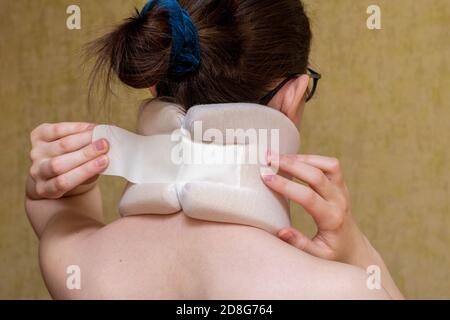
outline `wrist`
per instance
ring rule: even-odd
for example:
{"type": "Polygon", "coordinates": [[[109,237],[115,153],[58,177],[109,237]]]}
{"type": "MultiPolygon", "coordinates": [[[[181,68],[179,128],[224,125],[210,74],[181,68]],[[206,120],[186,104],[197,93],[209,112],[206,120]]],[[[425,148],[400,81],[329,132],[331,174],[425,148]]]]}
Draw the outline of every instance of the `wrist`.
{"type": "Polygon", "coordinates": [[[354,253],[350,259],[350,264],[358,266],[366,270],[369,266],[374,265],[380,265],[381,261],[381,257],[375,248],[371,244],[367,238],[364,234],[360,233],[360,240],[359,240],[354,253]]]}
{"type": "Polygon", "coordinates": [[[350,222],[350,227],[348,231],[351,235],[350,240],[353,245],[348,252],[345,263],[346,263],[360,267],[365,270],[368,266],[373,265],[378,265],[380,262],[380,256],[376,250],[371,244],[367,238],[361,231],[354,220],[352,218],[350,222]]]}

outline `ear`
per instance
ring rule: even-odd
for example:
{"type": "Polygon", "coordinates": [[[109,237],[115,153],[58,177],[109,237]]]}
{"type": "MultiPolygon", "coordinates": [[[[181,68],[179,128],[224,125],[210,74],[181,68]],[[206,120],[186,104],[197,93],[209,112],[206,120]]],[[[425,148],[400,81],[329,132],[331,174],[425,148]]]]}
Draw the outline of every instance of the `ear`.
{"type": "Polygon", "coordinates": [[[300,121],[300,116],[299,112],[303,109],[302,107],[306,100],[306,93],[308,86],[310,80],[308,75],[304,75],[292,80],[285,85],[275,96],[269,104],[271,106],[277,109],[282,112],[292,121],[297,125],[300,121]]]}
{"type": "Polygon", "coordinates": [[[153,86],[149,88],[149,89],[154,99],[155,98],[158,96],[157,92],[156,85],[153,86]]]}

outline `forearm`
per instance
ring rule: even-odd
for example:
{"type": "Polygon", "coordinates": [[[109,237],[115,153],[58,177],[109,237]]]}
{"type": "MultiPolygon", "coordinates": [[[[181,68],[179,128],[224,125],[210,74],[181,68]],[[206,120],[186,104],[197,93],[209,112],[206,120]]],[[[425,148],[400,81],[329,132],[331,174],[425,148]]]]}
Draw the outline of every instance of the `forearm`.
{"type": "Polygon", "coordinates": [[[350,264],[355,265],[361,267],[365,270],[370,266],[375,266],[379,267],[381,274],[381,283],[383,287],[388,293],[392,299],[399,300],[405,299],[404,297],[396,285],[388,269],[381,256],[377,251],[370,243],[365,236],[363,236],[362,247],[356,252],[354,256],[349,262],[350,264]]]}
{"type": "Polygon", "coordinates": [[[64,197],[54,200],[44,199],[40,199],[33,194],[33,180],[28,176],[27,187],[27,192],[25,200],[25,208],[27,215],[34,230],[38,237],[40,238],[49,222],[59,214],[70,211],[72,213],[78,214],[81,216],[90,218],[97,221],[101,222],[102,218],[102,203],[101,194],[99,188],[95,182],[91,184],[82,185],[71,192],[67,193],[64,197]]]}

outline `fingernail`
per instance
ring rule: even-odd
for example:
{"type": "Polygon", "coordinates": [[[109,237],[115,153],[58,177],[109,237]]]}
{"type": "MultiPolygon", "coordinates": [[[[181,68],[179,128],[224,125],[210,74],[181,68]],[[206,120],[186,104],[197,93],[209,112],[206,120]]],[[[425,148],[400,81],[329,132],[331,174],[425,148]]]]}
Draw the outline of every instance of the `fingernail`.
{"type": "Polygon", "coordinates": [[[281,235],[280,234],[280,238],[284,241],[289,242],[289,239],[290,241],[293,237],[294,236],[292,232],[287,232],[285,233],[281,235]]]}
{"type": "Polygon", "coordinates": [[[267,182],[272,182],[274,180],[275,176],[276,175],[264,174],[266,175],[262,175],[263,180],[267,182]]]}
{"type": "Polygon", "coordinates": [[[98,167],[104,167],[106,165],[107,161],[107,160],[106,156],[101,156],[103,157],[98,158],[95,162],[98,167]]]}
{"type": "Polygon", "coordinates": [[[98,151],[104,151],[106,148],[106,144],[104,140],[99,140],[94,143],[95,150],[96,149],[98,151]]]}
{"type": "Polygon", "coordinates": [[[88,126],[86,130],[91,130],[95,128],[96,126],[96,124],[92,124],[88,125],[88,126]]]}

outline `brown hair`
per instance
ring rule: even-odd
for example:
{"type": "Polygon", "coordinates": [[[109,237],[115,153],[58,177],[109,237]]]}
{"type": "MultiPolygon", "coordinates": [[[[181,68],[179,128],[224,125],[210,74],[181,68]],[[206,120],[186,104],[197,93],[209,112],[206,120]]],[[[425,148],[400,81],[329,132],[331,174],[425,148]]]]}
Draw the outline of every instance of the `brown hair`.
{"type": "Polygon", "coordinates": [[[91,79],[91,90],[97,76],[105,72],[108,88],[112,77],[116,75],[123,83],[136,89],[147,88],[157,84],[158,97],[165,97],[189,109],[192,105],[213,103],[246,102],[255,103],[270,90],[274,82],[285,77],[294,72],[306,73],[312,35],[308,18],[300,0],[179,0],[180,6],[188,12],[198,30],[201,52],[201,63],[198,70],[176,81],[170,80],[167,75],[169,67],[172,40],[168,13],[163,9],[153,9],[142,15],[138,12],[110,33],[88,45],[89,52],[97,57],[91,79]]]}

